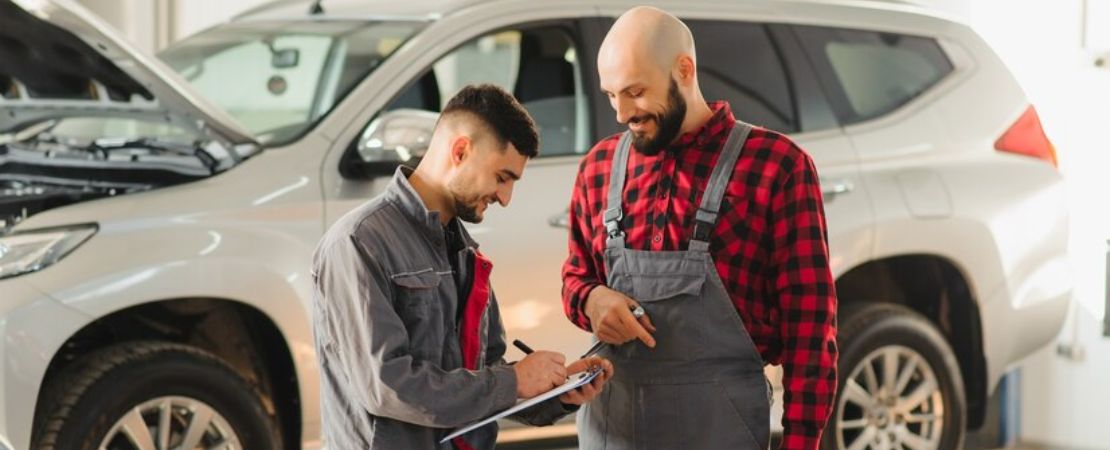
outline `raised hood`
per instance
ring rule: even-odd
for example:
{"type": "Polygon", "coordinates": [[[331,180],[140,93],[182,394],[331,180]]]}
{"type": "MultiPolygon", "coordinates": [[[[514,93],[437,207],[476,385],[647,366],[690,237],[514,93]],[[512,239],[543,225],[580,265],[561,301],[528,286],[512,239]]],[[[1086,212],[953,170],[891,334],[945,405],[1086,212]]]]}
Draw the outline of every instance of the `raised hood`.
{"type": "Polygon", "coordinates": [[[0,0],[0,132],[8,132],[49,119],[76,116],[108,116],[150,118],[160,117],[182,127],[231,145],[256,144],[253,138],[230,116],[192,90],[186,81],[156,58],[136,49],[115,33],[110,26],[72,0],[0,0]]]}

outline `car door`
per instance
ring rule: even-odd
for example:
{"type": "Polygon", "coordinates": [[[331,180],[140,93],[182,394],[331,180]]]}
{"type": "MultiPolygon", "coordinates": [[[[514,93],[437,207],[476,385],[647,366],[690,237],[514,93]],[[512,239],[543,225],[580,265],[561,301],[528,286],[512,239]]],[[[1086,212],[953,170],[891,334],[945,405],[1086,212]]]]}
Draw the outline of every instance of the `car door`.
{"type": "MultiPolygon", "coordinates": [[[[594,18],[571,18],[530,21],[490,29],[442,53],[385,104],[375,116],[402,110],[438,113],[455,92],[469,83],[493,83],[514,94],[535,120],[540,134],[540,156],[528,163],[521,181],[516,184],[509,208],[491,207],[482,223],[465,225],[494,264],[492,280],[510,339],[521,339],[534,348],[558,351],[571,356],[579,354],[589,346],[589,335],[571,325],[562,312],[560,271],[567,254],[566,212],[580,159],[598,139],[594,110],[598,101],[594,66],[597,35],[602,31],[594,18]]],[[[326,187],[328,224],[382,190],[396,165],[360,162],[369,142],[373,120],[366,123],[339,163],[344,175],[326,187]]],[[[517,349],[510,347],[509,360],[521,358],[517,349]]]]}
{"type": "Polygon", "coordinates": [[[795,103],[799,116],[799,130],[787,134],[813,158],[820,178],[827,224],[831,270],[837,278],[853,268],[869,260],[872,254],[874,212],[863,178],[858,151],[836,117],[809,61],[791,29],[785,25],[769,25],[768,30],[785,65],[788,78],[795,96],[795,103]]]}

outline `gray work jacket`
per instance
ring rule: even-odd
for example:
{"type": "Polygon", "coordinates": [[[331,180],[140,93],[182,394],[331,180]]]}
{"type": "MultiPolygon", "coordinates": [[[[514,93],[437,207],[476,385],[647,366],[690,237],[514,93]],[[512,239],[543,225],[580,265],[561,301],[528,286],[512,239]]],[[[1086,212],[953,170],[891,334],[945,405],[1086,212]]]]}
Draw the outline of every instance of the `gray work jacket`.
{"type": "MultiPolygon", "coordinates": [[[[453,444],[437,444],[451,430],[512,406],[516,400],[516,380],[514,370],[504,362],[505,345],[504,330],[493,290],[475,331],[480,343],[476,370],[465,369],[456,321],[459,295],[447,253],[445,233],[437,212],[429,211],[406,178],[411,171],[400,167],[384,193],[342,217],[324,235],[313,256],[313,332],[320,372],[323,432],[328,449],[454,449],[453,444]]],[[[526,411],[513,419],[532,425],[547,425],[574,411],[554,399],[526,411]]],[[[473,449],[493,449],[497,433],[496,424],[468,433],[464,438],[473,449]]],[[[467,244],[462,252],[477,252],[477,245],[456,218],[450,224],[467,244]]]]}

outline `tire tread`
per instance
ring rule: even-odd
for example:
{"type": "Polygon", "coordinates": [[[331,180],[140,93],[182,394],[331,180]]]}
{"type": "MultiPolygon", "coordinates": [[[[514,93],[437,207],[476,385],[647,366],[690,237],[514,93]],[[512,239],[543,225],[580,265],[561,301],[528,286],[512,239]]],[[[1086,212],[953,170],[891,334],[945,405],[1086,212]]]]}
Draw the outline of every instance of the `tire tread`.
{"type": "MultiPolygon", "coordinates": [[[[81,358],[60,376],[51,383],[43,397],[43,403],[36,418],[36,424],[41,424],[31,447],[36,450],[68,450],[57,448],[60,433],[77,405],[93,386],[114,370],[128,365],[151,360],[163,354],[183,354],[205,364],[209,364],[218,370],[225,371],[232,375],[256,396],[261,399],[262,394],[259,388],[248,383],[227,363],[211,353],[195,347],[177,343],[157,341],[133,341],[110,346],[91,353],[81,358]]],[[[268,415],[271,433],[276,438],[277,434],[273,425],[274,418],[268,415]]]]}

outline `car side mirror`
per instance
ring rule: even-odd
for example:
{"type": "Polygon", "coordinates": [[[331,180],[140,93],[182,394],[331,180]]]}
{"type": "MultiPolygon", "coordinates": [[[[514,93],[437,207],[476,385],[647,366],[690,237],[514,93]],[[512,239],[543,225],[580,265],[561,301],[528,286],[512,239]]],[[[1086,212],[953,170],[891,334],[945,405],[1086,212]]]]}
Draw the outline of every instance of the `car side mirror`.
{"type": "Polygon", "coordinates": [[[423,110],[409,109],[400,109],[386,112],[371,122],[359,139],[358,152],[363,161],[370,163],[375,162],[390,162],[403,163],[413,159],[422,157],[428,148],[439,114],[423,110]]]}
{"type": "Polygon", "coordinates": [[[371,122],[357,141],[356,151],[349,154],[345,172],[348,176],[361,178],[391,174],[399,164],[411,164],[423,157],[430,143],[439,114],[423,110],[413,109],[400,109],[385,112],[371,122]]]}

